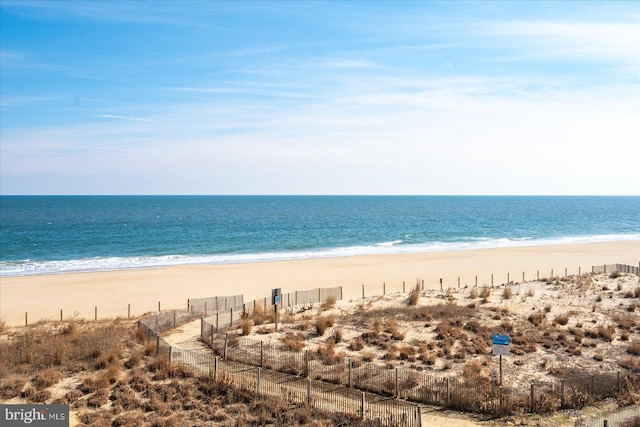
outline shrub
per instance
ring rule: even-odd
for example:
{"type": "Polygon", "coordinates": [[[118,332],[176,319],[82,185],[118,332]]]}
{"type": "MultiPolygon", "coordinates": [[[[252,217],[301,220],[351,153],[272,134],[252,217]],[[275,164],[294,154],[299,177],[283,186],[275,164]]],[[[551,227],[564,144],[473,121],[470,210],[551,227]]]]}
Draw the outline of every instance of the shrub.
{"type": "Polygon", "coordinates": [[[55,384],[60,380],[61,376],[60,372],[53,368],[49,368],[40,372],[33,378],[33,383],[39,391],[40,390],[51,386],[55,384]]]}
{"type": "Polygon", "coordinates": [[[567,325],[569,318],[568,314],[566,313],[564,313],[555,317],[554,322],[560,325],[567,325]]]}
{"type": "Polygon", "coordinates": [[[299,352],[304,348],[306,340],[304,334],[300,333],[293,334],[289,332],[281,339],[282,346],[284,350],[291,351],[299,352]]]}
{"type": "Polygon", "coordinates": [[[369,351],[362,353],[362,360],[365,362],[371,362],[375,360],[376,358],[376,357],[375,353],[369,351]]]}
{"type": "Polygon", "coordinates": [[[335,296],[331,295],[330,295],[323,301],[320,307],[321,312],[322,311],[326,311],[331,309],[335,306],[336,302],[336,300],[335,296]]]}
{"type": "Polygon", "coordinates": [[[402,347],[399,350],[399,355],[400,359],[404,360],[415,361],[417,352],[415,348],[413,346],[407,345],[402,347]]]}
{"type": "Polygon", "coordinates": [[[512,289],[508,286],[506,286],[503,290],[502,294],[502,298],[506,300],[510,299],[512,296],[512,289]]]}
{"type": "Polygon", "coordinates": [[[316,320],[315,325],[316,331],[319,336],[323,336],[328,328],[332,326],[333,322],[331,320],[328,316],[319,316],[316,320]]]}
{"type": "Polygon", "coordinates": [[[640,341],[633,341],[629,343],[626,352],[632,355],[639,356],[640,356],[640,341]]]}
{"type": "Polygon", "coordinates": [[[534,326],[538,326],[542,324],[546,317],[546,314],[542,312],[538,312],[533,314],[532,314],[528,317],[528,321],[532,323],[534,326]]]}
{"type": "Polygon", "coordinates": [[[349,347],[352,351],[358,351],[362,350],[365,346],[365,342],[362,337],[358,337],[351,340],[349,347]]]}
{"type": "Polygon", "coordinates": [[[341,328],[336,327],[333,331],[333,338],[336,344],[342,342],[343,338],[343,332],[341,328]]]}
{"type": "Polygon", "coordinates": [[[417,306],[420,296],[420,289],[419,285],[415,285],[417,286],[409,293],[408,304],[408,305],[413,306],[417,306]]]}
{"type": "Polygon", "coordinates": [[[249,314],[247,312],[243,312],[241,318],[240,323],[241,331],[241,335],[245,336],[250,335],[252,328],[253,324],[253,320],[249,318],[249,314]]]}
{"type": "Polygon", "coordinates": [[[483,303],[487,303],[491,293],[490,289],[486,286],[484,286],[481,291],[479,296],[482,300],[483,303]]]}
{"type": "Polygon", "coordinates": [[[620,277],[620,275],[619,271],[616,270],[614,271],[609,274],[609,278],[614,279],[620,277]]]}

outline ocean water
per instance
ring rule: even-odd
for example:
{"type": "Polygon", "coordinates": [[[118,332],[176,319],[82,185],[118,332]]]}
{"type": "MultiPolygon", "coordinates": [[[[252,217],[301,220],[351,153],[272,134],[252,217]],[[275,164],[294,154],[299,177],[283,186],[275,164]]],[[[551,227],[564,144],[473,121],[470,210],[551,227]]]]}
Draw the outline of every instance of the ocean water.
{"type": "Polygon", "coordinates": [[[0,276],[7,276],[152,267],[182,264],[213,264],[389,253],[409,253],[480,248],[640,239],[640,197],[418,196],[1,196],[0,201],[0,276]]]}

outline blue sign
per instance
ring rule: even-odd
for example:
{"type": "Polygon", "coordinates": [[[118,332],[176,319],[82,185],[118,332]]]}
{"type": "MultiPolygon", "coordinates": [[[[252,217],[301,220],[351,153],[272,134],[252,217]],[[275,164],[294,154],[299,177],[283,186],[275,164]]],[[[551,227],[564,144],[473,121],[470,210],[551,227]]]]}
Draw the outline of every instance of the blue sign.
{"type": "Polygon", "coordinates": [[[511,342],[509,336],[501,334],[493,334],[492,337],[492,343],[495,345],[507,345],[511,342]]]}

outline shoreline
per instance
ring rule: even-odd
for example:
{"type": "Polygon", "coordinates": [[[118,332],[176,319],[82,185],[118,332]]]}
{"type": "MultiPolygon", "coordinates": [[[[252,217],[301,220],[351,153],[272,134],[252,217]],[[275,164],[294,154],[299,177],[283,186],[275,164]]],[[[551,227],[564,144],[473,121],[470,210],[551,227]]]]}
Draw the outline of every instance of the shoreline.
{"type": "Polygon", "coordinates": [[[375,255],[387,256],[398,255],[418,255],[428,253],[450,252],[537,246],[547,246],[636,241],[640,241],[640,234],[608,234],[539,239],[499,238],[483,240],[458,241],[448,242],[440,241],[402,245],[402,240],[383,242],[367,245],[320,249],[311,249],[307,251],[286,251],[197,255],[169,255],[107,256],[66,260],[36,262],[36,270],[26,271],[24,266],[16,270],[10,265],[4,265],[0,270],[0,278],[45,276],[49,275],[104,272],[162,268],[182,266],[209,266],[287,261],[301,261],[315,259],[338,258],[375,255]],[[48,264],[55,264],[56,266],[42,267],[48,264]]]}
{"type": "Polygon", "coordinates": [[[384,282],[387,292],[402,292],[404,280],[407,291],[415,285],[417,279],[424,280],[425,288],[439,288],[441,278],[444,288],[462,286],[474,286],[477,278],[477,286],[490,285],[492,275],[495,284],[513,281],[532,280],[538,277],[558,276],[589,272],[593,265],[621,263],[636,266],[640,260],[640,239],[603,242],[521,246],[400,254],[384,254],[223,264],[195,264],[93,272],[82,272],[0,277],[0,319],[9,325],[24,325],[26,312],[30,323],[46,319],[59,320],[61,309],[64,319],[74,316],[93,320],[97,306],[98,318],[127,317],[130,303],[132,317],[158,310],[158,304],[164,309],[186,309],[187,299],[205,297],[243,294],[245,302],[270,295],[273,288],[282,288],[283,292],[327,287],[342,286],[345,300],[362,297],[362,284],[368,296],[382,294],[384,282]]]}

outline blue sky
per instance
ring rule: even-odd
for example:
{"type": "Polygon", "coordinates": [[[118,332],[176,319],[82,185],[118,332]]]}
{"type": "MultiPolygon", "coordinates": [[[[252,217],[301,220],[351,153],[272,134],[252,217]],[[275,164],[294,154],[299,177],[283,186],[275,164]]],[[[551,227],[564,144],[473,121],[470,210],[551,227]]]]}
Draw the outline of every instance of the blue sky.
{"type": "Polygon", "coordinates": [[[48,1],[40,2],[3,0],[0,4],[0,194],[640,194],[637,160],[640,155],[640,2],[624,2],[326,2],[48,1]]]}

